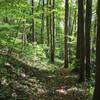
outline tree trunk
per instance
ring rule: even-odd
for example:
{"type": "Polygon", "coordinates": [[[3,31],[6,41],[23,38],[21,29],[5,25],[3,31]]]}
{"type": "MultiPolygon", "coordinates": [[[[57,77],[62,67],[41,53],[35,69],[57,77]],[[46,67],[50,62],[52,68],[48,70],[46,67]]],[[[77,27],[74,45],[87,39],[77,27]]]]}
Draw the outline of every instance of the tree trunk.
{"type": "Polygon", "coordinates": [[[43,35],[44,31],[44,0],[42,0],[42,11],[41,24],[41,44],[45,43],[44,42],[44,33],[43,35]]]}
{"type": "Polygon", "coordinates": [[[68,68],[68,36],[67,38],[68,32],[68,23],[69,9],[69,3],[68,5],[69,1],[67,0],[65,0],[65,27],[64,40],[64,67],[67,68],[68,68]]]}
{"type": "Polygon", "coordinates": [[[87,0],[86,9],[86,14],[85,27],[86,43],[86,77],[89,81],[90,77],[90,43],[91,39],[90,39],[91,25],[92,11],[92,0],[87,0]]]}
{"type": "Polygon", "coordinates": [[[32,23],[32,33],[33,45],[36,41],[36,37],[35,32],[35,23],[34,10],[34,0],[32,0],[32,16],[33,14],[32,23]]]}
{"type": "Polygon", "coordinates": [[[85,76],[84,72],[85,74],[85,44],[84,39],[85,41],[84,34],[84,0],[78,0],[78,38],[77,36],[78,40],[78,45],[77,43],[78,47],[78,53],[77,51],[78,55],[78,58],[80,67],[80,71],[79,80],[80,82],[84,82],[85,78],[84,76],[85,76]]]}
{"type": "Polygon", "coordinates": [[[95,89],[94,93],[93,100],[100,100],[100,0],[98,0],[98,7],[97,16],[98,16],[97,23],[97,35],[96,48],[96,78],[95,89]]]}
{"type": "Polygon", "coordinates": [[[50,6],[51,10],[50,8],[51,13],[50,16],[50,36],[51,34],[50,38],[51,37],[50,39],[51,43],[50,41],[51,45],[50,44],[51,48],[50,46],[51,50],[51,52],[50,50],[51,54],[50,59],[53,64],[54,62],[54,60],[55,56],[54,58],[55,54],[55,14],[54,10],[52,14],[52,10],[56,9],[55,8],[55,0],[53,0],[53,2],[50,0],[50,2],[51,8],[50,6]]]}
{"type": "MultiPolygon", "coordinates": [[[[52,27],[53,30],[52,35],[53,33],[52,38],[53,38],[52,41],[52,47],[53,45],[52,50],[52,59],[54,60],[52,60],[54,63],[55,53],[55,12],[53,11],[53,16],[52,14],[53,18],[52,22],[53,21],[52,23],[54,24],[52,25],[53,29],[52,27]]],[[[53,10],[55,9],[55,0],[53,0],[53,10]]]]}
{"type": "Polygon", "coordinates": [[[49,1],[47,0],[47,14],[46,19],[46,23],[47,35],[47,45],[49,48],[50,42],[49,44],[50,40],[50,35],[49,37],[50,34],[49,29],[50,31],[49,26],[49,20],[50,16],[48,14],[48,9],[49,1]]]}

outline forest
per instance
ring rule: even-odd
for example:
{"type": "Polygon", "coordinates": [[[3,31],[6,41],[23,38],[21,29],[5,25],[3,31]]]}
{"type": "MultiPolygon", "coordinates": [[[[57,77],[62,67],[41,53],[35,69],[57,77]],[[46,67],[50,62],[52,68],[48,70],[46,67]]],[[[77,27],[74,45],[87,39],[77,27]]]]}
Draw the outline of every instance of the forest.
{"type": "Polygon", "coordinates": [[[0,0],[0,100],[100,100],[100,0],[0,0]]]}

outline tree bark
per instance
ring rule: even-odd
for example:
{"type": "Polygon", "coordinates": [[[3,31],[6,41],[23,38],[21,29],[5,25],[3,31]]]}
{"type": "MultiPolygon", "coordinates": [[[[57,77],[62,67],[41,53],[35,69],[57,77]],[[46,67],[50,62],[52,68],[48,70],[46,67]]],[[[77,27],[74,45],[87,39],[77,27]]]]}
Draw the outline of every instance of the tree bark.
{"type": "Polygon", "coordinates": [[[65,26],[64,39],[64,68],[68,68],[68,36],[67,38],[68,32],[68,24],[69,10],[69,1],[67,0],[65,0],[65,26]]]}
{"type": "Polygon", "coordinates": [[[49,48],[50,42],[49,44],[50,40],[50,35],[49,37],[50,33],[49,24],[49,20],[50,16],[48,14],[48,9],[49,1],[47,0],[47,13],[46,20],[46,24],[47,36],[47,45],[49,48]]]}
{"type": "Polygon", "coordinates": [[[98,7],[97,14],[97,19],[98,17],[97,22],[97,34],[96,47],[96,80],[94,93],[93,100],[100,100],[100,0],[98,0],[98,5],[97,9],[98,7]]]}
{"type": "Polygon", "coordinates": [[[84,32],[84,0],[78,0],[78,45],[77,43],[78,47],[79,50],[78,51],[78,54],[79,52],[78,57],[80,68],[79,82],[84,82],[85,80],[85,41],[84,43],[85,38],[83,37],[85,37],[84,32]]]}
{"type": "Polygon", "coordinates": [[[35,32],[35,23],[34,10],[34,0],[32,0],[32,16],[33,14],[32,23],[32,33],[33,45],[36,41],[36,37],[35,32]]]}
{"type": "Polygon", "coordinates": [[[50,9],[51,7],[50,12],[51,10],[50,19],[50,36],[51,34],[50,38],[51,37],[50,39],[51,43],[50,41],[51,45],[50,46],[51,49],[50,53],[51,51],[51,56],[50,57],[51,63],[54,63],[55,53],[55,14],[54,10],[52,14],[52,10],[56,9],[55,8],[55,0],[51,1],[53,0],[50,0],[50,5],[51,5],[50,9]]]}
{"type": "Polygon", "coordinates": [[[42,0],[42,11],[41,24],[41,44],[45,43],[44,42],[44,33],[43,35],[44,31],[44,0],[42,0]]]}
{"type": "Polygon", "coordinates": [[[90,77],[90,44],[91,38],[90,37],[91,29],[91,25],[92,11],[92,0],[87,0],[86,7],[86,14],[85,27],[86,43],[86,77],[89,81],[90,77]]]}

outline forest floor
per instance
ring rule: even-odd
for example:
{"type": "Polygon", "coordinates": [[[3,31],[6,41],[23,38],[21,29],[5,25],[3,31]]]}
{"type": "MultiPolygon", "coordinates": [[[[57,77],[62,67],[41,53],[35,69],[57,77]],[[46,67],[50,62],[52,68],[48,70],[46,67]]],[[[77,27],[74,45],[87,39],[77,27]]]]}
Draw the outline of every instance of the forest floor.
{"type": "MultiPolygon", "coordinates": [[[[70,72],[69,69],[63,69],[65,68],[55,70],[54,72],[50,71],[46,69],[45,70],[37,68],[34,66],[30,66],[15,58],[11,56],[4,55],[0,55],[0,100],[87,100],[86,97],[86,90],[85,86],[82,85],[82,86],[78,84],[78,79],[77,75],[70,72]]],[[[39,66],[44,67],[44,65],[37,63],[36,66],[39,66]]]]}

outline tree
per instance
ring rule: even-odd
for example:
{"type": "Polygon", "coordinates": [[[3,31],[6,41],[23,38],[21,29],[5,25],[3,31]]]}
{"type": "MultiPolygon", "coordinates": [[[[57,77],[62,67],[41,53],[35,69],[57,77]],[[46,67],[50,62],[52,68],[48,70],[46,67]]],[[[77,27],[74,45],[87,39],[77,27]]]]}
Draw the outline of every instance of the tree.
{"type": "Polygon", "coordinates": [[[33,45],[36,41],[35,30],[35,23],[34,10],[34,0],[30,1],[32,2],[32,16],[33,14],[32,23],[32,33],[33,45]]]}
{"type": "Polygon", "coordinates": [[[41,44],[43,44],[44,40],[44,33],[43,35],[44,31],[44,0],[42,0],[42,10],[41,23],[41,44]]]}
{"type": "Polygon", "coordinates": [[[91,25],[92,11],[92,0],[87,0],[86,5],[86,14],[85,27],[86,43],[86,78],[89,79],[90,79],[90,40],[92,39],[90,39],[91,25]]]}
{"type": "Polygon", "coordinates": [[[49,44],[50,40],[50,36],[48,35],[50,35],[49,30],[50,32],[49,25],[49,19],[50,17],[48,13],[49,8],[48,10],[49,6],[48,8],[49,4],[49,1],[47,0],[47,12],[46,21],[46,25],[47,37],[47,46],[49,47],[50,42],[49,44]]]}
{"type": "Polygon", "coordinates": [[[97,34],[96,47],[96,80],[94,93],[93,100],[99,100],[100,98],[100,11],[99,13],[100,9],[100,0],[98,0],[97,14],[97,19],[98,17],[97,22],[97,34]]]}
{"type": "Polygon", "coordinates": [[[50,59],[51,63],[54,63],[55,53],[55,12],[53,11],[52,13],[52,10],[56,9],[55,8],[55,0],[51,1],[53,0],[50,0],[50,7],[51,5],[50,10],[50,51],[51,55],[50,53],[50,59]]]}
{"type": "Polygon", "coordinates": [[[84,39],[85,41],[84,35],[85,37],[84,32],[84,0],[78,0],[78,38],[77,36],[78,39],[77,44],[78,42],[77,46],[78,44],[77,50],[78,48],[78,52],[76,53],[78,53],[78,57],[80,68],[80,73],[79,80],[80,82],[84,82],[85,78],[84,75],[85,77],[85,72],[84,74],[85,70],[85,44],[84,39]]]}
{"type": "Polygon", "coordinates": [[[55,0],[53,0],[53,12],[52,17],[53,15],[53,19],[52,22],[53,20],[52,24],[53,22],[52,28],[53,26],[52,30],[53,28],[52,32],[53,30],[52,35],[53,33],[52,38],[53,38],[52,41],[52,46],[53,44],[52,51],[52,59],[54,60],[52,60],[54,63],[55,51],[55,10],[54,12],[55,8],[55,0]]]}
{"type": "Polygon", "coordinates": [[[64,67],[67,68],[68,68],[68,45],[67,40],[68,42],[68,36],[67,38],[68,34],[68,23],[69,9],[69,1],[67,0],[65,0],[65,25],[64,38],[64,67]]]}

